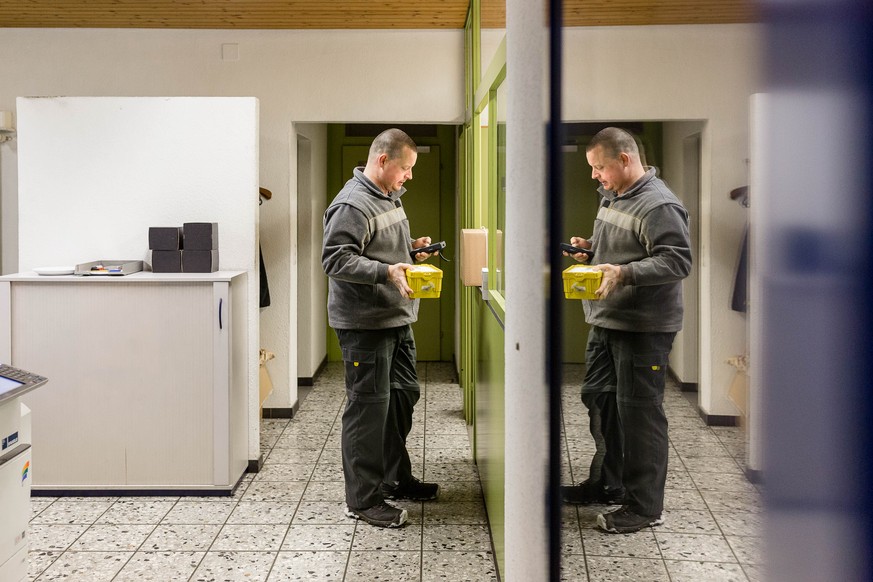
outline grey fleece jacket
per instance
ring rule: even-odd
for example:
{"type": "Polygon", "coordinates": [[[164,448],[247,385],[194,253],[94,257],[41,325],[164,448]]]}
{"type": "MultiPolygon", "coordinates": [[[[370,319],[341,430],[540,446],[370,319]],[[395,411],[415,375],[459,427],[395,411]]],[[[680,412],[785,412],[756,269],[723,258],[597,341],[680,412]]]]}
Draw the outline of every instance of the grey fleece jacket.
{"type": "Polygon", "coordinates": [[[583,302],[587,323],[601,327],[625,331],[648,332],[673,332],[681,330],[683,314],[681,280],[689,274],[692,262],[687,212],[677,198],[652,168],[620,197],[600,187],[601,203],[595,223],[593,236],[589,239],[595,252],[590,264],[613,264],[622,266],[623,285],[616,288],[606,299],[583,302]]]}
{"type": "Polygon", "coordinates": [[[407,191],[403,187],[387,196],[363,174],[363,168],[356,168],[352,176],[325,211],[322,260],[323,268],[329,279],[328,308],[329,325],[335,329],[385,329],[410,324],[417,320],[419,300],[405,299],[388,279],[388,268],[390,264],[410,262],[411,238],[408,220],[399,198],[407,191]]]}

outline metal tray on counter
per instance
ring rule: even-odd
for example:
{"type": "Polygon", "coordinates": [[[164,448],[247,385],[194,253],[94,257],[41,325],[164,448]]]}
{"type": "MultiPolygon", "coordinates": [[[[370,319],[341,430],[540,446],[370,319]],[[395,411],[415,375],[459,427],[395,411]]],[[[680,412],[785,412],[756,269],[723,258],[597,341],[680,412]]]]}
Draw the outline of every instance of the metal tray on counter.
{"type": "Polygon", "coordinates": [[[143,261],[119,260],[99,260],[76,265],[74,274],[86,276],[121,276],[141,271],[143,270],[143,261]]]}

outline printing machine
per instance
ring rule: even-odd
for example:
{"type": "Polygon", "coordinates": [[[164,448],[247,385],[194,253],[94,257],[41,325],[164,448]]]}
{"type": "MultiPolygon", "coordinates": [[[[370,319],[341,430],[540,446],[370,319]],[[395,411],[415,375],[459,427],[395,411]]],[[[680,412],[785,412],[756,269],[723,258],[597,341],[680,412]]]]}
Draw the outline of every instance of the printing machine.
{"type": "Polygon", "coordinates": [[[3,517],[0,521],[0,581],[20,582],[27,579],[28,563],[28,523],[31,515],[30,496],[32,479],[31,456],[31,422],[30,409],[19,401],[22,395],[46,383],[46,378],[0,363],[0,513],[3,517]]]}

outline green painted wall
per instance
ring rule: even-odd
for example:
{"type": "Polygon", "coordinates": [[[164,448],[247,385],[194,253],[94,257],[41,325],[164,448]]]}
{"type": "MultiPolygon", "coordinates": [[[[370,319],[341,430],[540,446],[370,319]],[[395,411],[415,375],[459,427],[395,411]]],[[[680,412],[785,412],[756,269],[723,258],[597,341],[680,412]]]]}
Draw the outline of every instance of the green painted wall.
{"type": "Polygon", "coordinates": [[[504,343],[505,333],[500,323],[479,295],[476,301],[476,314],[478,318],[479,340],[476,385],[475,415],[476,458],[484,493],[498,567],[502,573],[505,569],[505,554],[504,550],[505,528],[504,502],[505,498],[505,452],[504,343]]]}

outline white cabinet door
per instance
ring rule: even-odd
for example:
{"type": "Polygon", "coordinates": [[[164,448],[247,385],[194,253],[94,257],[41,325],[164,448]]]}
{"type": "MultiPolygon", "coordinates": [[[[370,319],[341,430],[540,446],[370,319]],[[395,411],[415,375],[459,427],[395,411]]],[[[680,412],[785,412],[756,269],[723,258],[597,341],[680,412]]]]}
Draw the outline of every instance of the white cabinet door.
{"type": "Polygon", "coordinates": [[[215,476],[214,434],[215,332],[212,282],[180,283],[59,283],[47,284],[22,282],[11,285],[12,361],[23,368],[37,370],[51,380],[44,389],[22,399],[33,411],[33,457],[40,470],[35,476],[34,486],[90,486],[167,487],[212,484],[215,476]]]}

